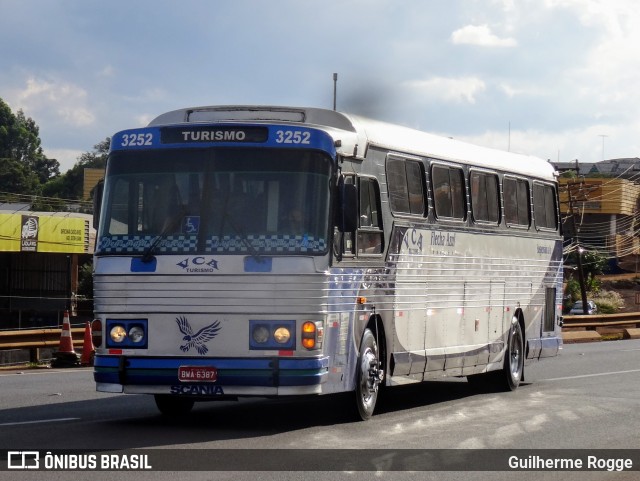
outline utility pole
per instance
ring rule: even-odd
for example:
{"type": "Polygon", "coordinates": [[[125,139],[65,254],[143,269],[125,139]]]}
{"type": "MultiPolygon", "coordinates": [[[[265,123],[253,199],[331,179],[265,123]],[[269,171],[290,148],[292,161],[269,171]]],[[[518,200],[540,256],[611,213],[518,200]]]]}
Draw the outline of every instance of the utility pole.
{"type": "Polygon", "coordinates": [[[574,210],[573,203],[572,186],[582,184],[572,183],[567,183],[567,189],[569,205],[573,225],[577,248],[577,261],[578,277],[580,286],[582,303],[583,310],[583,314],[588,314],[588,310],[586,288],[582,263],[582,254],[583,250],[580,244],[574,210]]]}

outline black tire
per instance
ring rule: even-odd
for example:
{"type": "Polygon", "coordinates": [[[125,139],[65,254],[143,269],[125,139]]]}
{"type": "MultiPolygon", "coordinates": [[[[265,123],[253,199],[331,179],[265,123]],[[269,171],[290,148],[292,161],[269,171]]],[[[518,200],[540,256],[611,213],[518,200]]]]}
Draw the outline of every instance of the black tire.
{"type": "Polygon", "coordinates": [[[367,328],[363,335],[356,370],[356,390],[355,388],[357,413],[362,420],[369,420],[373,414],[378,397],[381,380],[378,376],[380,367],[379,350],[374,334],[367,328]]]}
{"type": "Polygon", "coordinates": [[[505,355],[504,366],[502,372],[502,379],[501,386],[504,391],[513,391],[517,389],[523,378],[524,366],[524,338],[520,324],[517,320],[511,324],[508,341],[508,346],[505,355]]]}
{"type": "Polygon", "coordinates": [[[523,378],[524,360],[524,340],[520,323],[516,320],[511,324],[503,366],[501,370],[467,376],[468,383],[476,390],[480,392],[489,392],[512,391],[517,389],[523,378]]]}
{"type": "Polygon", "coordinates": [[[169,395],[154,395],[156,405],[159,410],[164,416],[175,417],[184,416],[190,412],[194,405],[194,399],[182,398],[169,395]]]}

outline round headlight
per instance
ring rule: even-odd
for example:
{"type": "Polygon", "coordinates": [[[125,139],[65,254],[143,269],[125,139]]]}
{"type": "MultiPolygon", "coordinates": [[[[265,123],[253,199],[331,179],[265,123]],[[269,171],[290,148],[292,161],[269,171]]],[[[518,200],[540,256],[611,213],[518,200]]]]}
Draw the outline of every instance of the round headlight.
{"type": "Polygon", "coordinates": [[[278,343],[282,344],[287,343],[290,339],[291,335],[289,329],[285,327],[280,327],[275,330],[274,334],[274,338],[278,343]]]}
{"type": "Polygon", "coordinates": [[[139,326],[135,326],[131,327],[128,334],[130,339],[133,343],[137,343],[141,342],[144,338],[144,330],[139,326]]]}
{"type": "Polygon", "coordinates": [[[113,327],[112,328],[110,332],[110,336],[113,341],[117,343],[119,343],[123,342],[126,337],[126,332],[125,328],[121,325],[117,325],[113,327]]]}
{"type": "Polygon", "coordinates": [[[262,344],[267,342],[269,338],[269,330],[264,326],[256,326],[253,330],[252,334],[253,340],[257,343],[262,344]]]}

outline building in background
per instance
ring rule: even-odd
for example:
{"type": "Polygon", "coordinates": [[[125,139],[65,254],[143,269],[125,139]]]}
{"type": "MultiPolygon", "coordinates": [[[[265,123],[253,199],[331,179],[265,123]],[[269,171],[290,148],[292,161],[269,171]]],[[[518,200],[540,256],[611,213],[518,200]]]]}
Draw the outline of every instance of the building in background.
{"type": "Polygon", "coordinates": [[[560,200],[562,213],[566,220],[564,224],[565,252],[570,244],[579,242],[580,246],[588,250],[600,252],[609,258],[611,268],[624,267],[628,269],[629,265],[637,265],[636,258],[639,251],[638,233],[640,232],[640,213],[638,207],[640,195],[640,185],[632,180],[619,177],[588,177],[566,178],[560,177],[559,181],[560,185],[560,200]]]}
{"type": "Polygon", "coordinates": [[[61,324],[64,311],[68,309],[77,316],[75,321],[83,322],[92,318],[91,307],[85,308],[78,304],[79,272],[81,266],[91,262],[95,243],[95,231],[92,227],[92,215],[64,212],[36,212],[13,210],[0,210],[0,329],[32,327],[57,326],[61,324]]]}

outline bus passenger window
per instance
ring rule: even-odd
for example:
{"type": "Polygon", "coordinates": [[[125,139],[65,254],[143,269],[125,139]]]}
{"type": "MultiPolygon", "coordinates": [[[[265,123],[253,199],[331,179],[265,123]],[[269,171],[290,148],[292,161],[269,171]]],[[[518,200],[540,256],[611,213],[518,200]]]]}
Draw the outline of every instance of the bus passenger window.
{"type": "Polygon", "coordinates": [[[434,165],[431,170],[434,196],[435,213],[437,217],[464,220],[465,216],[465,198],[464,179],[462,170],[458,168],[439,165],[434,165]]]}
{"type": "Polygon", "coordinates": [[[393,158],[387,158],[387,182],[389,195],[390,205],[393,212],[419,215],[423,216],[425,212],[425,207],[423,185],[423,175],[421,166],[419,162],[393,158]]]}
{"type": "Polygon", "coordinates": [[[498,179],[496,175],[482,172],[472,172],[470,176],[471,200],[471,206],[474,221],[487,222],[498,224],[500,220],[499,215],[498,184],[498,179]]]}
{"type": "Polygon", "coordinates": [[[536,227],[556,230],[558,226],[558,221],[555,191],[553,186],[534,183],[533,193],[534,195],[534,214],[536,227]]]}
{"type": "Polygon", "coordinates": [[[510,225],[529,227],[530,222],[529,186],[527,180],[505,177],[503,181],[504,211],[506,223],[510,225]]]}

